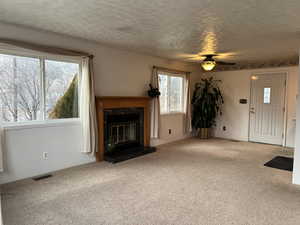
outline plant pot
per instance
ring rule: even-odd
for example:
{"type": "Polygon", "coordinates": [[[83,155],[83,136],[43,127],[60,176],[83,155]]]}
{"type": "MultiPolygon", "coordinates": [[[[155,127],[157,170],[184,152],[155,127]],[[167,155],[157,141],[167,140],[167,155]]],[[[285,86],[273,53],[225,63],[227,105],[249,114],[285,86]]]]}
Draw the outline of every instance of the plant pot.
{"type": "Polygon", "coordinates": [[[201,139],[206,139],[210,138],[210,128],[199,128],[198,133],[198,137],[201,139]]]}

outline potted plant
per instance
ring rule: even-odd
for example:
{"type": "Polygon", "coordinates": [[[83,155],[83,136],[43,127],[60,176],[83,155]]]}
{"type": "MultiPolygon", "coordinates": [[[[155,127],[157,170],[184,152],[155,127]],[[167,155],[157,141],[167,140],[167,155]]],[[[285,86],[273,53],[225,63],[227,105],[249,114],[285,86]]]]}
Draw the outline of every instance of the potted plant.
{"type": "Polygon", "coordinates": [[[195,88],[192,99],[192,104],[193,108],[192,113],[192,124],[193,128],[197,131],[200,138],[210,138],[210,130],[216,123],[216,118],[218,114],[222,115],[221,107],[224,102],[220,89],[218,85],[221,81],[213,79],[212,77],[206,79],[202,79],[200,83],[196,83],[195,88]]]}

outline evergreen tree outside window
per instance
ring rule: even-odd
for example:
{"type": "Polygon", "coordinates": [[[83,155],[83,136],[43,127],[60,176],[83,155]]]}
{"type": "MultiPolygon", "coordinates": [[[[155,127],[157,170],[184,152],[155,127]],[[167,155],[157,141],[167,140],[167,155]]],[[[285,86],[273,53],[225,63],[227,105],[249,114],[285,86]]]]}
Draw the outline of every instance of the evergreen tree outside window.
{"type": "Polygon", "coordinates": [[[45,60],[45,76],[46,110],[46,118],[49,119],[78,118],[78,79],[79,65],[74,63],[65,62],[49,60],[45,60]]]}

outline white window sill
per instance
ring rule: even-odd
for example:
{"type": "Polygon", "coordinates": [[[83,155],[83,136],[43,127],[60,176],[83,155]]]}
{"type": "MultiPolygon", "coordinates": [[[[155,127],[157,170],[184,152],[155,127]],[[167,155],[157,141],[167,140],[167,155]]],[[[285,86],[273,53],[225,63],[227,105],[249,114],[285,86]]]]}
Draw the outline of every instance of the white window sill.
{"type": "Polygon", "coordinates": [[[159,115],[163,116],[176,115],[185,115],[185,113],[183,112],[171,112],[167,113],[162,113],[159,115]]]}
{"type": "Polygon", "coordinates": [[[80,119],[56,119],[58,120],[38,121],[21,122],[15,123],[7,123],[2,124],[3,129],[6,130],[13,130],[30,129],[37,128],[56,127],[60,127],[69,126],[80,125],[80,119]]]}

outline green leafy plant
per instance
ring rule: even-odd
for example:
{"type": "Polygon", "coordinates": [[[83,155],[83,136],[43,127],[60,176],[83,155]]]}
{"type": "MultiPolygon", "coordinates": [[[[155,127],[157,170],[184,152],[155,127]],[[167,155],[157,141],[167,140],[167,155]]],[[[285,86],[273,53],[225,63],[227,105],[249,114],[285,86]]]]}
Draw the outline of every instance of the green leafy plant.
{"type": "Polygon", "coordinates": [[[221,107],[224,102],[219,86],[218,86],[221,81],[213,79],[212,77],[206,79],[202,79],[200,83],[196,83],[195,88],[192,99],[193,110],[192,111],[192,125],[194,129],[205,128],[210,128],[215,125],[218,114],[222,114],[221,107]]]}

